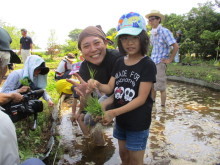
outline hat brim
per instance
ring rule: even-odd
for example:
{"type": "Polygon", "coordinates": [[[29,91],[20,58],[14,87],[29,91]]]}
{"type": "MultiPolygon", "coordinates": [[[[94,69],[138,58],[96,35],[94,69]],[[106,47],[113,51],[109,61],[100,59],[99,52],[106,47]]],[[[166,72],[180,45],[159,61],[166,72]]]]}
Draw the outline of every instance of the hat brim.
{"type": "Polygon", "coordinates": [[[65,58],[66,59],[72,62],[75,61],[75,58],[68,58],[66,55],[65,58]]]}
{"type": "Polygon", "coordinates": [[[116,36],[114,37],[116,38],[121,35],[139,35],[143,29],[133,28],[125,28],[120,30],[119,30],[116,36]]]}
{"type": "Polygon", "coordinates": [[[49,68],[47,67],[40,67],[41,70],[39,74],[44,75],[48,74],[49,70],[49,68]]]}
{"type": "Polygon", "coordinates": [[[165,18],[165,16],[161,14],[157,13],[151,13],[149,14],[148,14],[145,16],[148,20],[149,18],[149,17],[153,16],[157,16],[161,18],[161,20],[162,22],[165,18]]]}

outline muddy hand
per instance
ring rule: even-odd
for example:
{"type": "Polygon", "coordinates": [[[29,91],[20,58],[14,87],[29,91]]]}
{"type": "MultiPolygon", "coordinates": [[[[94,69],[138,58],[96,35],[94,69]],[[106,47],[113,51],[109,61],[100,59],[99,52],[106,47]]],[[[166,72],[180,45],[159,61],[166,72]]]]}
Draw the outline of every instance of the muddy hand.
{"type": "Polygon", "coordinates": [[[102,123],[104,124],[102,125],[109,125],[112,121],[114,118],[112,111],[113,110],[109,110],[105,112],[102,123]]]}

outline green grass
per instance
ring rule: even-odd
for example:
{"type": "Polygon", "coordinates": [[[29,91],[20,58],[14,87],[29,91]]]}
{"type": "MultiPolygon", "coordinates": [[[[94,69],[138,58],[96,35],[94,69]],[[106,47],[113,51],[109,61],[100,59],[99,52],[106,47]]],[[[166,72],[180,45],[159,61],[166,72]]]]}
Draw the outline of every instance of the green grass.
{"type": "Polygon", "coordinates": [[[216,83],[220,84],[220,67],[219,67],[205,63],[199,63],[195,64],[195,61],[193,66],[192,64],[192,66],[173,63],[168,65],[167,71],[167,75],[170,76],[182,76],[188,78],[192,78],[201,80],[212,83],[216,83]]]}

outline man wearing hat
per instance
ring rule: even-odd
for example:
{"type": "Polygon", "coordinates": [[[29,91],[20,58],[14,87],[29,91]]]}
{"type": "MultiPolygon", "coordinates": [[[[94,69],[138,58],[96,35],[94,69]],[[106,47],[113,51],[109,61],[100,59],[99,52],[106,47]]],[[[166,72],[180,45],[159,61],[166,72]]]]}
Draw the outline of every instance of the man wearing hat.
{"type": "Polygon", "coordinates": [[[72,68],[72,64],[75,60],[76,62],[76,58],[74,54],[72,53],[68,53],[65,57],[59,64],[56,70],[56,74],[55,79],[57,80],[69,78],[72,77],[69,74],[72,68]]]}
{"type": "Polygon", "coordinates": [[[166,18],[159,11],[153,10],[153,11],[145,16],[148,20],[149,24],[152,28],[151,32],[151,36],[150,40],[153,47],[151,54],[151,59],[155,62],[157,69],[156,83],[154,84],[154,88],[152,91],[152,96],[155,101],[156,94],[156,91],[160,91],[161,95],[161,106],[165,106],[166,98],[166,64],[168,64],[172,62],[179,48],[173,35],[167,28],[162,27],[161,22],[166,18]],[[171,53],[170,51],[171,45],[173,48],[171,53]]]}

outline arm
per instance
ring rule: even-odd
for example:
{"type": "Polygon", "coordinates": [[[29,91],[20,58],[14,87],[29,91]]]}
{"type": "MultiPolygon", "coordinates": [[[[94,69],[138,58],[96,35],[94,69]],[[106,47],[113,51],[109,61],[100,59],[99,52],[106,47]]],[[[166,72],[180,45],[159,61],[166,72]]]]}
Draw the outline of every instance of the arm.
{"type": "Polygon", "coordinates": [[[32,53],[33,47],[33,42],[31,37],[30,40],[30,49],[32,53]]]}
{"type": "Polygon", "coordinates": [[[137,97],[127,104],[121,107],[107,111],[106,112],[104,116],[104,125],[106,125],[110,123],[113,119],[115,117],[128,112],[133,110],[141,106],[145,103],[150,92],[152,87],[153,82],[141,82],[140,85],[137,97]]]}
{"type": "Polygon", "coordinates": [[[18,54],[21,54],[22,44],[20,44],[20,48],[18,54]]]}
{"type": "Polygon", "coordinates": [[[5,82],[2,88],[2,92],[5,93],[14,93],[19,92],[19,89],[17,89],[20,85],[19,81],[20,77],[19,74],[14,71],[11,73],[10,73],[5,82]]]}
{"type": "Polygon", "coordinates": [[[113,77],[111,77],[108,83],[109,84],[102,84],[96,80],[92,79],[91,78],[88,82],[88,87],[89,89],[88,92],[89,90],[88,94],[91,90],[92,91],[96,88],[101,92],[105,93],[106,94],[111,94],[114,89],[115,82],[115,78],[113,77]]]}
{"type": "Polygon", "coordinates": [[[31,53],[33,49],[33,44],[31,42],[30,47],[31,53]]]}
{"type": "Polygon", "coordinates": [[[11,101],[16,102],[20,102],[23,98],[23,96],[21,94],[17,93],[10,93],[8,94],[4,93],[0,93],[0,105],[6,104],[11,101]]]}
{"type": "Polygon", "coordinates": [[[49,95],[46,91],[47,90],[44,90],[43,97],[44,100],[47,101],[49,106],[53,106],[54,104],[52,101],[51,97],[49,95]]]}
{"type": "Polygon", "coordinates": [[[102,109],[105,111],[107,107],[108,106],[112,104],[113,104],[114,100],[114,94],[112,94],[112,95],[102,102],[101,103],[102,109]]]}
{"type": "Polygon", "coordinates": [[[173,46],[173,49],[171,54],[169,58],[170,59],[162,59],[161,62],[168,64],[172,62],[179,48],[178,44],[176,43],[175,43],[170,46],[173,46]]]}

